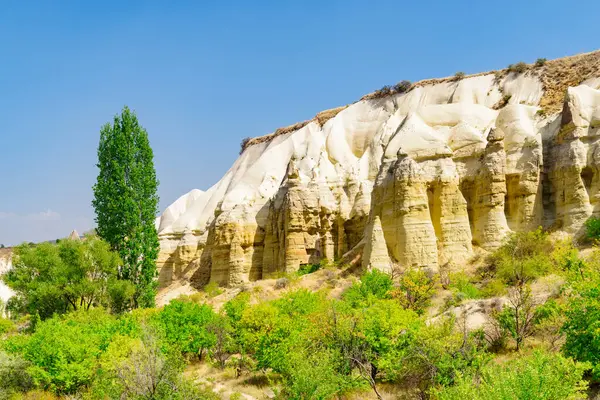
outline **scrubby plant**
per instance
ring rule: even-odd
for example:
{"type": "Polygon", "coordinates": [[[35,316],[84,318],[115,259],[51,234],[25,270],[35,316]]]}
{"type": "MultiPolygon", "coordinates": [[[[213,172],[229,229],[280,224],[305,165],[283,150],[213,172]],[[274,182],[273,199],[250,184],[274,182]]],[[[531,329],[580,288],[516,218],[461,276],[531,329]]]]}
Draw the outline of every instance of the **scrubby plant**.
{"type": "Polygon", "coordinates": [[[600,218],[595,217],[591,217],[585,222],[586,234],[589,239],[595,240],[599,240],[600,238],[600,218]]]}
{"type": "Polygon", "coordinates": [[[583,400],[587,398],[586,393],[587,383],[583,378],[588,366],[556,354],[538,351],[528,356],[511,360],[503,364],[490,363],[480,374],[471,375],[465,374],[459,377],[456,385],[435,390],[435,398],[441,400],[510,400],[525,399],[548,400],[583,400]]]}
{"type": "Polygon", "coordinates": [[[28,371],[30,364],[18,355],[13,355],[0,351],[0,399],[7,399],[18,398],[16,393],[22,393],[32,389],[34,383],[32,378],[28,371]]]}
{"type": "Polygon", "coordinates": [[[211,298],[215,297],[219,295],[223,292],[218,283],[213,281],[214,282],[210,282],[203,287],[203,291],[206,293],[209,298],[211,298]]]}
{"type": "Polygon", "coordinates": [[[313,273],[321,269],[321,264],[304,264],[299,267],[297,273],[300,277],[301,276],[313,273]]]}
{"type": "Polygon", "coordinates": [[[383,97],[392,94],[392,87],[388,85],[385,85],[380,89],[375,92],[375,95],[378,97],[383,97]]]}
{"type": "Polygon", "coordinates": [[[455,73],[454,78],[456,80],[461,80],[467,75],[464,72],[460,71],[455,73]]]}
{"type": "Polygon", "coordinates": [[[361,277],[360,282],[355,283],[345,292],[343,297],[348,303],[354,307],[362,307],[373,302],[375,299],[386,299],[391,298],[391,290],[393,286],[393,282],[390,276],[378,270],[373,270],[366,273],[361,277]]]}
{"type": "Polygon", "coordinates": [[[74,393],[79,389],[88,385],[94,380],[99,356],[106,348],[117,331],[116,319],[101,309],[86,311],[82,310],[63,316],[58,316],[39,323],[35,332],[30,336],[14,336],[8,339],[4,348],[11,353],[19,355],[32,365],[27,369],[36,387],[62,394],[74,393]]]}
{"type": "Polygon", "coordinates": [[[464,273],[456,273],[450,275],[449,280],[449,287],[453,292],[458,293],[462,293],[464,298],[471,299],[476,299],[481,297],[481,293],[479,289],[473,284],[468,276],[464,273]]]}
{"type": "Polygon", "coordinates": [[[409,91],[412,87],[412,83],[408,80],[404,80],[394,85],[393,90],[397,93],[405,93],[409,91]]]}
{"type": "Polygon", "coordinates": [[[409,269],[400,278],[398,287],[393,291],[392,296],[399,301],[402,306],[413,310],[419,314],[423,314],[428,306],[430,305],[431,299],[435,293],[438,283],[437,276],[422,269],[409,269]]]}
{"type": "Polygon", "coordinates": [[[547,61],[547,59],[545,58],[538,58],[535,63],[536,68],[537,67],[541,67],[545,65],[547,61]]]}
{"type": "Polygon", "coordinates": [[[119,280],[117,276],[121,258],[116,253],[111,252],[107,243],[97,238],[89,238],[85,241],[63,240],[57,244],[45,243],[34,245],[23,244],[15,248],[13,267],[3,277],[4,282],[17,293],[10,301],[11,311],[40,316],[43,320],[53,315],[81,309],[89,309],[95,306],[104,306],[119,309],[132,299],[131,282],[119,280]]]}
{"type": "Polygon", "coordinates": [[[510,289],[507,303],[500,312],[495,314],[494,317],[497,321],[501,329],[505,331],[516,343],[516,350],[519,351],[523,344],[524,340],[533,335],[535,326],[536,308],[537,305],[532,295],[529,287],[525,285],[521,285],[510,289]]]}
{"type": "Polygon", "coordinates": [[[575,283],[572,288],[570,297],[565,311],[566,321],[563,329],[566,336],[566,340],[563,349],[566,355],[571,356],[577,360],[591,363],[593,376],[596,380],[600,380],[600,279],[596,276],[585,279],[575,283]]]}
{"type": "Polygon", "coordinates": [[[252,138],[248,137],[246,137],[241,141],[240,145],[240,149],[239,154],[241,155],[246,148],[248,144],[252,138]]]}
{"type": "Polygon", "coordinates": [[[511,72],[519,74],[526,72],[528,70],[528,66],[526,63],[522,62],[517,62],[519,63],[509,65],[508,68],[509,72],[511,72]]]}
{"type": "Polygon", "coordinates": [[[284,277],[276,280],[274,287],[279,290],[288,287],[289,283],[289,279],[284,277]]]}
{"type": "Polygon", "coordinates": [[[204,353],[215,345],[216,341],[216,337],[208,328],[217,316],[209,306],[205,305],[199,305],[195,303],[173,300],[161,310],[158,316],[158,321],[165,333],[166,341],[180,349],[182,353],[186,354],[195,355],[201,360],[204,353]]]}
{"type": "Polygon", "coordinates": [[[487,272],[501,279],[508,284],[524,284],[530,282],[534,279],[547,274],[552,270],[554,265],[551,256],[553,249],[553,245],[547,233],[540,228],[534,231],[514,233],[508,236],[502,246],[491,255],[487,261],[487,272]]]}

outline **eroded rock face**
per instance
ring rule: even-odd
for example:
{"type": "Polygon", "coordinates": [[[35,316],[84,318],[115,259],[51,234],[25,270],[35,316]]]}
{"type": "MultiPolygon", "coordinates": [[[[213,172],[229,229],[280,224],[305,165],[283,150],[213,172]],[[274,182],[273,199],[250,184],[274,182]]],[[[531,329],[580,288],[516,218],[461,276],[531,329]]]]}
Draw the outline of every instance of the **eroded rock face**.
{"type": "Polygon", "coordinates": [[[579,234],[586,219],[600,212],[600,79],[588,79],[579,85],[568,88],[562,111],[549,114],[539,111],[545,88],[539,70],[524,74],[480,75],[458,80],[449,79],[416,87],[406,93],[362,100],[347,107],[323,124],[316,120],[288,132],[247,147],[221,181],[205,192],[195,190],[175,201],[157,221],[161,241],[160,282],[166,286],[175,279],[190,280],[199,287],[209,282],[232,286],[297,270],[301,265],[339,259],[350,252],[365,268],[426,267],[435,270],[452,262],[459,265],[471,256],[474,245],[490,250],[498,247],[510,231],[529,230],[541,226],[579,234]]]}

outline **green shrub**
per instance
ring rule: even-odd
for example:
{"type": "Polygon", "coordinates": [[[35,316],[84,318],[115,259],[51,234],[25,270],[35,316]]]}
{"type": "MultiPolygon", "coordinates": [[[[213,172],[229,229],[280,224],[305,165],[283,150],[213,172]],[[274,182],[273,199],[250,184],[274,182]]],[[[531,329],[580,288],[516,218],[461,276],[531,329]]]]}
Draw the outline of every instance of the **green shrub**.
{"type": "Polygon", "coordinates": [[[298,275],[301,276],[313,273],[321,269],[321,264],[305,264],[301,265],[297,272],[298,275]]]}
{"type": "Polygon", "coordinates": [[[587,237],[594,240],[599,240],[600,238],[600,218],[594,217],[590,217],[585,223],[587,237]]]}
{"type": "Polygon", "coordinates": [[[435,393],[435,397],[439,400],[522,400],[526,399],[537,400],[583,400],[587,398],[585,391],[588,384],[582,379],[588,365],[577,363],[572,360],[553,353],[536,352],[531,355],[509,361],[503,364],[490,364],[483,369],[482,373],[474,376],[470,375],[464,375],[459,378],[456,385],[439,389],[435,393]]]}
{"type": "Polygon", "coordinates": [[[248,144],[252,138],[248,137],[247,137],[243,139],[240,144],[240,149],[239,154],[241,155],[246,148],[248,144]]]}
{"type": "Polygon", "coordinates": [[[199,305],[195,303],[173,300],[161,310],[158,316],[158,321],[160,325],[164,330],[166,341],[180,349],[182,353],[197,355],[200,360],[205,351],[210,349],[216,344],[216,338],[214,334],[208,330],[209,326],[217,316],[209,305],[199,305]]]}
{"type": "Polygon", "coordinates": [[[545,58],[538,58],[535,63],[536,68],[537,67],[541,67],[545,65],[547,61],[547,59],[545,58]]]}
{"type": "Polygon", "coordinates": [[[400,279],[398,288],[392,292],[393,297],[398,300],[403,307],[414,310],[420,315],[424,313],[431,303],[431,299],[435,293],[437,288],[437,277],[421,269],[410,269],[403,274],[400,279]]]}
{"type": "Polygon", "coordinates": [[[488,271],[499,278],[504,282],[508,284],[523,284],[545,275],[551,272],[554,266],[552,258],[553,245],[548,236],[540,227],[537,230],[528,232],[520,232],[509,235],[502,246],[491,255],[488,259],[488,271]]]}
{"type": "Polygon", "coordinates": [[[223,292],[218,283],[214,282],[211,282],[204,286],[203,290],[207,295],[210,299],[219,295],[223,292]]]}
{"type": "Polygon", "coordinates": [[[410,81],[404,80],[394,85],[393,89],[395,93],[405,93],[409,91],[412,87],[412,83],[410,81]]]}
{"type": "Polygon", "coordinates": [[[360,282],[355,283],[345,292],[343,296],[346,301],[354,307],[363,307],[377,299],[384,299],[391,298],[391,290],[393,286],[393,282],[390,276],[378,270],[373,270],[366,273],[361,277],[360,282]]]}
{"type": "Polygon", "coordinates": [[[518,73],[518,74],[526,72],[528,70],[528,66],[526,63],[522,62],[517,62],[519,63],[509,65],[507,69],[511,72],[518,73]]]}
{"type": "Polygon", "coordinates": [[[9,338],[4,345],[9,352],[19,354],[32,365],[27,369],[36,387],[62,394],[74,393],[81,388],[89,384],[93,381],[98,364],[98,357],[108,346],[118,327],[117,320],[101,309],[94,309],[89,311],[80,311],[65,315],[54,317],[39,323],[35,332],[30,336],[16,336],[9,338]]]}
{"type": "Polygon", "coordinates": [[[16,329],[15,328],[15,324],[11,320],[1,317],[0,318],[0,337],[5,334],[11,332],[16,329]]]}
{"type": "Polygon", "coordinates": [[[464,273],[458,273],[450,275],[450,282],[449,286],[451,290],[455,293],[462,293],[462,297],[468,299],[477,299],[482,297],[480,290],[471,282],[468,276],[464,273]]]}
{"type": "Polygon", "coordinates": [[[29,390],[33,387],[33,380],[28,372],[29,364],[18,355],[10,355],[0,350],[0,399],[10,399],[15,398],[16,393],[25,392],[29,390]]]}
{"type": "Polygon", "coordinates": [[[463,78],[467,75],[464,72],[460,71],[458,72],[456,72],[454,76],[455,80],[460,80],[465,79],[463,78]]]}
{"type": "Polygon", "coordinates": [[[574,358],[579,361],[591,362],[593,375],[596,380],[600,380],[600,280],[596,275],[595,279],[587,279],[573,285],[571,289],[571,295],[565,311],[566,321],[563,328],[566,338],[563,350],[565,354],[574,358]]]}
{"type": "Polygon", "coordinates": [[[376,91],[376,95],[379,97],[381,97],[389,95],[392,93],[392,87],[388,85],[385,85],[380,89],[376,91]]]}

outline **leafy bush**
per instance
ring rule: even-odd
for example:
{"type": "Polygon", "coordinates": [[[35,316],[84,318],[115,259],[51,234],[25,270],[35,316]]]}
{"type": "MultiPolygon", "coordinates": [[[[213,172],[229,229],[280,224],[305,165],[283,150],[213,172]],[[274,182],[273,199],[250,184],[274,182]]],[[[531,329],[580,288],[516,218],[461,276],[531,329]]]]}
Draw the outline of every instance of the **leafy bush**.
{"type": "Polygon", "coordinates": [[[12,396],[17,393],[27,391],[33,387],[33,381],[30,375],[27,371],[29,364],[18,355],[10,355],[0,350],[0,399],[6,399],[13,398],[12,396]]]}
{"type": "Polygon", "coordinates": [[[521,400],[525,399],[548,400],[562,400],[567,399],[574,400],[587,398],[585,391],[588,384],[583,380],[583,375],[588,367],[584,364],[580,364],[556,354],[540,352],[536,352],[531,355],[509,361],[503,364],[490,364],[479,374],[473,375],[464,375],[458,378],[456,385],[443,388],[436,391],[435,397],[440,400],[521,400]]]}
{"type": "Polygon", "coordinates": [[[392,87],[388,85],[385,85],[380,89],[375,92],[375,95],[378,97],[383,97],[391,94],[392,92],[392,87]]]}
{"type": "Polygon", "coordinates": [[[538,58],[535,63],[536,68],[537,67],[541,67],[545,65],[547,61],[547,59],[545,58],[538,58]]]}
{"type": "Polygon", "coordinates": [[[63,240],[57,244],[43,243],[33,246],[25,244],[16,247],[12,269],[5,274],[3,278],[7,285],[16,292],[15,298],[11,300],[13,311],[38,315],[43,319],[49,318],[55,313],[64,313],[70,310],[87,309],[93,306],[110,306],[111,300],[107,293],[112,293],[110,286],[118,282],[116,277],[120,260],[116,253],[111,252],[107,243],[95,238],[89,238],[85,241],[63,240]]]}
{"type": "Polygon", "coordinates": [[[476,299],[481,298],[481,293],[479,289],[471,282],[468,276],[464,273],[457,273],[450,276],[450,282],[449,286],[452,291],[456,293],[461,293],[463,298],[470,299],[476,299]]]}
{"type": "Polygon", "coordinates": [[[518,74],[526,72],[528,70],[528,66],[526,63],[522,62],[517,62],[519,63],[509,65],[507,69],[511,72],[518,73],[518,74]]]}
{"type": "Polygon", "coordinates": [[[600,218],[594,217],[590,217],[585,223],[587,237],[594,240],[599,240],[600,238],[600,218]]]}
{"type": "Polygon", "coordinates": [[[507,303],[500,312],[496,313],[494,317],[502,330],[515,340],[517,352],[520,349],[525,339],[533,335],[536,321],[536,304],[532,296],[530,288],[524,285],[510,289],[507,303]]]}
{"type": "Polygon", "coordinates": [[[184,353],[197,355],[201,360],[205,350],[213,347],[216,342],[216,336],[207,329],[217,316],[214,312],[208,305],[199,305],[195,303],[174,300],[164,307],[158,315],[158,320],[161,326],[164,330],[166,341],[179,349],[184,353]]]}
{"type": "Polygon", "coordinates": [[[280,278],[276,280],[275,285],[275,289],[282,289],[286,288],[289,284],[289,279],[287,278],[280,278]]]}
{"type": "Polygon", "coordinates": [[[290,368],[283,373],[283,388],[282,392],[283,398],[292,399],[329,399],[348,391],[359,386],[359,383],[354,376],[343,374],[339,372],[341,356],[333,350],[323,349],[319,349],[315,351],[309,351],[306,349],[289,353],[290,368]]]}
{"type": "Polygon", "coordinates": [[[534,279],[547,274],[551,271],[554,265],[551,256],[553,249],[553,245],[548,236],[540,227],[536,231],[526,232],[520,232],[509,235],[504,244],[488,258],[488,267],[490,272],[508,284],[523,284],[531,281],[534,279]]]}
{"type": "Polygon", "coordinates": [[[246,148],[248,144],[252,138],[248,137],[247,137],[243,139],[242,140],[240,144],[240,149],[239,154],[241,155],[246,148]]]}
{"type": "Polygon", "coordinates": [[[220,398],[213,393],[202,389],[184,378],[182,374],[185,364],[179,355],[177,350],[163,345],[160,334],[151,328],[146,327],[139,338],[119,336],[110,344],[101,358],[101,367],[98,376],[90,390],[89,397],[97,399],[116,398],[127,400],[149,399],[164,400],[172,399],[177,400],[195,399],[202,400],[215,400],[220,398]]]}
{"type": "Polygon", "coordinates": [[[566,320],[563,329],[566,335],[566,340],[564,346],[564,351],[566,355],[571,356],[579,361],[591,362],[592,370],[595,379],[600,381],[600,281],[596,275],[595,279],[584,280],[573,285],[571,295],[565,312],[566,320]]]}
{"type": "Polygon", "coordinates": [[[298,275],[301,276],[313,273],[321,269],[321,264],[305,264],[301,265],[297,272],[298,275]]]}
{"type": "Polygon", "coordinates": [[[409,91],[412,87],[412,83],[410,81],[404,80],[394,85],[393,90],[397,93],[405,93],[409,91]]]}
{"type": "Polygon", "coordinates": [[[0,318],[0,337],[5,334],[14,330],[15,328],[15,324],[11,320],[1,317],[0,318]]]}
{"type": "Polygon", "coordinates": [[[461,80],[467,75],[463,72],[461,71],[457,72],[456,72],[454,76],[455,80],[461,80]]]}
{"type": "Polygon", "coordinates": [[[401,276],[398,288],[392,294],[394,298],[398,299],[400,303],[403,307],[411,309],[421,315],[425,312],[426,308],[430,305],[431,299],[435,293],[437,286],[437,277],[421,269],[410,269],[401,276]]]}
{"type": "Polygon", "coordinates": [[[488,298],[500,296],[504,295],[507,289],[506,285],[501,279],[495,278],[496,279],[491,279],[486,282],[481,289],[480,293],[483,298],[488,298]]]}
{"type": "Polygon", "coordinates": [[[363,307],[377,299],[384,299],[391,298],[391,290],[393,286],[393,282],[390,276],[378,270],[373,270],[366,273],[361,277],[360,282],[354,283],[344,294],[344,299],[353,307],[363,307]]]}
{"type": "Polygon", "coordinates": [[[100,308],[88,311],[80,311],[65,315],[54,317],[39,323],[35,332],[30,336],[15,336],[8,339],[4,346],[9,352],[19,354],[32,365],[27,369],[36,387],[58,393],[74,393],[80,388],[90,384],[93,380],[98,364],[98,357],[108,346],[118,327],[115,319],[100,308]]]}
{"type": "Polygon", "coordinates": [[[210,282],[204,286],[203,290],[207,295],[210,299],[219,295],[223,292],[219,286],[218,283],[214,282],[210,282]]]}

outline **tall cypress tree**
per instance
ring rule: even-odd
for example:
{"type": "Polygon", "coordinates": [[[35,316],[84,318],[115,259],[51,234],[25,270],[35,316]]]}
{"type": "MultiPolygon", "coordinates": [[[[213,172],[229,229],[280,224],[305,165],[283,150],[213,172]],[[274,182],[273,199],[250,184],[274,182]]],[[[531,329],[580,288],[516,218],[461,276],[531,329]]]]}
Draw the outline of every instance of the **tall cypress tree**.
{"type": "Polygon", "coordinates": [[[157,284],[155,278],[157,274],[156,263],[159,246],[158,237],[155,225],[155,220],[158,209],[157,180],[153,160],[153,152],[150,146],[147,132],[138,122],[136,115],[125,106],[120,115],[115,115],[112,126],[108,123],[101,128],[98,152],[98,164],[99,172],[95,186],[93,205],[96,210],[97,234],[110,244],[112,248],[120,254],[124,264],[119,271],[119,277],[130,281],[136,286],[135,303],[137,307],[153,307],[157,284]]]}

